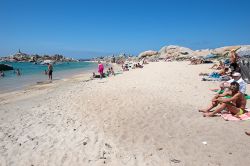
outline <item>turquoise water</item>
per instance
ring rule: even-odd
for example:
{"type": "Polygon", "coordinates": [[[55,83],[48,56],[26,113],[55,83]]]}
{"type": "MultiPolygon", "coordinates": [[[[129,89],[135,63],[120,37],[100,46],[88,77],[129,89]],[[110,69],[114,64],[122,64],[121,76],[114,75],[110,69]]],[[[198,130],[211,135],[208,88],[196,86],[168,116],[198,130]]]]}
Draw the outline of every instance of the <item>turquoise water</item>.
{"type": "MultiPolygon", "coordinates": [[[[0,78],[0,92],[4,92],[16,90],[21,89],[27,86],[35,84],[39,81],[43,81],[48,80],[48,76],[44,74],[44,71],[47,70],[47,65],[33,64],[34,63],[24,62],[2,62],[0,63],[7,64],[8,64],[21,71],[21,76],[17,76],[14,72],[13,70],[9,71],[5,71],[5,76],[4,78],[0,78]]],[[[53,79],[57,80],[60,79],[69,77],[76,74],[84,73],[92,71],[95,72],[97,69],[97,65],[96,63],[88,62],[61,62],[63,63],[58,63],[54,65],[53,66],[53,79]]]]}

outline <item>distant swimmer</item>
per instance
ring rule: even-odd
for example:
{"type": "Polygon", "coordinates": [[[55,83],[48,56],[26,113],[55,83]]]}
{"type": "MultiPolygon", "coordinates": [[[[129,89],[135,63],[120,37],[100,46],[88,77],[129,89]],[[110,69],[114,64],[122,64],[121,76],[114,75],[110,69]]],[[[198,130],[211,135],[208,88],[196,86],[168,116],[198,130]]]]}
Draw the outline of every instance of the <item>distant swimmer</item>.
{"type": "Polygon", "coordinates": [[[52,64],[48,64],[48,70],[49,80],[52,80],[53,67],[52,64]]]}
{"type": "Polygon", "coordinates": [[[16,70],[16,75],[19,76],[21,76],[21,73],[19,69],[16,70]]]}
{"type": "Polygon", "coordinates": [[[5,75],[3,71],[0,71],[0,77],[4,77],[5,75]]]}

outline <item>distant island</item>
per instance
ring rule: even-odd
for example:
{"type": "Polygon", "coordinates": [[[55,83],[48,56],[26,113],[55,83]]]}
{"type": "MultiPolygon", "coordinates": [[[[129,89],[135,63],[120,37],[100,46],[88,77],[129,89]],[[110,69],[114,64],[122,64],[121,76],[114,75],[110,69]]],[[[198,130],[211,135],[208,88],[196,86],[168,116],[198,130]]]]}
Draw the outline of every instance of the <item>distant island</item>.
{"type": "Polygon", "coordinates": [[[0,62],[29,62],[43,64],[49,63],[64,62],[75,62],[79,61],[72,58],[64,57],[64,56],[59,54],[49,55],[37,55],[39,54],[30,55],[26,53],[21,52],[20,49],[19,49],[17,53],[13,55],[4,57],[0,57],[0,62]]]}

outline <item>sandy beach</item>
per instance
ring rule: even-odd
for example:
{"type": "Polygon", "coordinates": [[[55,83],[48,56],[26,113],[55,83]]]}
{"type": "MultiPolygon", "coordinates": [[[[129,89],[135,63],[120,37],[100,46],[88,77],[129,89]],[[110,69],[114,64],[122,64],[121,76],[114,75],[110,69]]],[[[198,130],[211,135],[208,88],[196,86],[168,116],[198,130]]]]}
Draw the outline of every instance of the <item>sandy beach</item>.
{"type": "MultiPolygon", "coordinates": [[[[250,121],[225,121],[221,117],[205,118],[198,112],[199,108],[207,107],[214,93],[208,88],[217,88],[220,82],[203,82],[198,74],[202,72],[208,72],[211,65],[188,65],[189,62],[153,62],[140,69],[135,69],[109,78],[86,81],[90,75],[79,76],[54,82],[50,84],[38,85],[24,90],[0,94],[0,166],[23,166],[86,165],[103,165],[118,166],[122,165],[135,166],[164,166],[168,165],[203,166],[247,166],[250,162],[250,137],[245,135],[244,131],[250,131],[250,121]]],[[[247,85],[247,93],[250,93],[249,85],[247,85]]],[[[250,108],[249,101],[246,106],[250,108]]]]}

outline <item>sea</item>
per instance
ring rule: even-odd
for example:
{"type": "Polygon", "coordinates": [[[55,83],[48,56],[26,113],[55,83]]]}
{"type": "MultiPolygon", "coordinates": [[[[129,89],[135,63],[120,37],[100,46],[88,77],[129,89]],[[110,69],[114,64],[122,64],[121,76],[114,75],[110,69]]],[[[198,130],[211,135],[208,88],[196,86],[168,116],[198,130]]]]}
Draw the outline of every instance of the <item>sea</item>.
{"type": "MultiPolygon", "coordinates": [[[[21,76],[17,76],[14,70],[6,71],[4,71],[5,77],[0,77],[0,93],[3,93],[18,90],[24,89],[26,87],[37,84],[37,82],[41,82],[49,80],[48,79],[48,75],[45,75],[45,70],[47,70],[47,65],[37,64],[36,64],[29,62],[0,62],[0,64],[7,64],[13,66],[15,70],[19,69],[21,73],[21,76]]],[[[98,64],[97,63],[89,62],[60,62],[53,65],[53,80],[58,80],[71,77],[74,75],[86,73],[96,72],[98,64]]]]}

